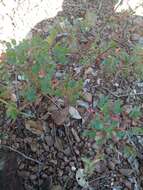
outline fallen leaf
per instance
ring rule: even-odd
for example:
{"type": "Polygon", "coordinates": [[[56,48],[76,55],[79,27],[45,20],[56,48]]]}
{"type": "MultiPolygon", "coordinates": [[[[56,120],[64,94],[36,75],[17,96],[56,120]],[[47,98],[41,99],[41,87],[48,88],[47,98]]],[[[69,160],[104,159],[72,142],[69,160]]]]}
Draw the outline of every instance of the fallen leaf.
{"type": "Polygon", "coordinates": [[[79,168],[76,173],[76,180],[79,185],[84,188],[88,188],[89,186],[88,182],[87,182],[85,173],[84,169],[79,168]]]}
{"type": "Polygon", "coordinates": [[[68,116],[68,112],[69,108],[67,107],[62,110],[55,110],[53,111],[51,117],[52,115],[52,118],[57,125],[63,125],[66,120],[67,120],[68,116]]]}
{"type": "Polygon", "coordinates": [[[27,120],[25,124],[26,129],[30,131],[34,134],[38,135],[42,135],[44,131],[42,125],[40,121],[28,120],[27,120]]]}
{"type": "Polygon", "coordinates": [[[61,139],[57,137],[56,137],[54,146],[58,149],[57,150],[62,152],[63,150],[63,144],[61,139]]]}
{"type": "Polygon", "coordinates": [[[74,107],[70,106],[69,109],[69,113],[73,119],[82,119],[81,115],[79,113],[74,107]]]}

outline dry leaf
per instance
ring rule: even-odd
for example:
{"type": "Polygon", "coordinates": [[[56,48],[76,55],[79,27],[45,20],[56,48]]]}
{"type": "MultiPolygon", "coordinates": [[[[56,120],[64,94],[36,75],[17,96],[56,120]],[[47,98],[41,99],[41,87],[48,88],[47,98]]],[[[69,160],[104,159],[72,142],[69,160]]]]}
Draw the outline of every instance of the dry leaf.
{"type": "Polygon", "coordinates": [[[53,111],[51,117],[52,115],[52,118],[57,125],[63,125],[65,121],[66,121],[68,116],[68,112],[69,108],[67,107],[62,110],[57,110],[53,111]]]}
{"type": "Polygon", "coordinates": [[[44,131],[42,125],[43,124],[39,121],[29,120],[27,120],[25,124],[27,130],[31,131],[32,133],[38,135],[42,135],[44,131]]]}

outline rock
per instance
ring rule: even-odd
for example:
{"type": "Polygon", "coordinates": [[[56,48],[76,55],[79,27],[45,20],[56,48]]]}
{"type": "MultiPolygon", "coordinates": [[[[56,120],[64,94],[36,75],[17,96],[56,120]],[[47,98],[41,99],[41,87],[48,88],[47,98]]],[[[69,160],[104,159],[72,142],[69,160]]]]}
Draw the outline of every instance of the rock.
{"type": "Polygon", "coordinates": [[[20,170],[24,169],[25,165],[26,164],[22,163],[19,165],[19,170],[20,170]]]}
{"type": "Polygon", "coordinates": [[[62,177],[63,175],[63,170],[59,170],[58,172],[58,176],[62,177]]]}
{"type": "Polygon", "coordinates": [[[36,142],[32,142],[30,145],[32,151],[35,152],[36,152],[38,148],[37,147],[37,146],[36,142]]]}
{"type": "Polygon", "coordinates": [[[69,113],[73,119],[77,119],[78,120],[82,119],[82,118],[77,110],[78,109],[73,108],[75,107],[70,106],[69,109],[69,113]]]}
{"type": "Polygon", "coordinates": [[[76,149],[75,150],[76,155],[80,155],[80,151],[76,149]]]}
{"type": "Polygon", "coordinates": [[[64,150],[64,154],[67,156],[70,156],[71,155],[71,151],[70,147],[68,147],[64,150]]]}
{"type": "Polygon", "coordinates": [[[116,165],[113,161],[109,161],[108,164],[108,168],[112,170],[114,170],[116,165]]]}
{"type": "Polygon", "coordinates": [[[65,74],[58,71],[55,73],[55,77],[60,80],[64,75],[65,74]]]}
{"type": "Polygon", "coordinates": [[[62,140],[60,138],[56,137],[54,145],[56,149],[57,147],[57,150],[62,152],[63,151],[63,147],[62,140]]]}
{"type": "Polygon", "coordinates": [[[126,180],[126,181],[123,182],[127,188],[128,189],[132,189],[132,183],[126,180]]]}
{"type": "Polygon", "coordinates": [[[34,175],[30,175],[30,179],[33,181],[34,180],[36,180],[37,176],[33,174],[34,175]]]}
{"type": "Polygon", "coordinates": [[[49,147],[53,146],[54,144],[54,140],[52,136],[47,136],[46,135],[45,140],[49,147]]]}
{"type": "Polygon", "coordinates": [[[43,144],[44,149],[47,153],[49,150],[49,146],[44,143],[43,144]]]}
{"type": "Polygon", "coordinates": [[[131,176],[133,172],[133,170],[131,169],[119,169],[119,172],[123,175],[127,177],[131,177],[131,176]]]}
{"type": "Polygon", "coordinates": [[[90,108],[89,107],[89,103],[81,100],[77,100],[77,105],[82,107],[86,109],[90,108]]]}

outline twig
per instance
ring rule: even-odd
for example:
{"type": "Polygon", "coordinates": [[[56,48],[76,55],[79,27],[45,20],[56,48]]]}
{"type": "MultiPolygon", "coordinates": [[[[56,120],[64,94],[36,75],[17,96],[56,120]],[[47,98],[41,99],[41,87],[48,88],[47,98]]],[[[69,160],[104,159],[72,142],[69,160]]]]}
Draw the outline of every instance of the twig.
{"type": "Polygon", "coordinates": [[[123,1],[124,0],[121,0],[114,9],[114,12],[122,5],[123,1]]]}
{"type": "Polygon", "coordinates": [[[46,95],[47,98],[60,110],[62,109],[58,106],[60,105],[55,104],[57,103],[52,99],[53,98],[48,95],[46,95]]]}
{"type": "Polygon", "coordinates": [[[108,47],[107,49],[97,55],[96,60],[98,59],[107,52],[111,49],[112,49],[112,47],[108,47]]]}
{"type": "Polygon", "coordinates": [[[0,147],[2,147],[10,150],[17,153],[26,159],[34,162],[37,164],[42,165],[43,163],[37,160],[30,157],[29,157],[23,153],[7,145],[5,145],[1,144],[0,147]]]}
{"type": "Polygon", "coordinates": [[[109,176],[103,175],[101,176],[96,178],[88,182],[91,183],[97,181],[104,178],[108,177],[109,176]]]}
{"type": "Polygon", "coordinates": [[[143,92],[137,92],[139,93],[132,92],[120,95],[113,93],[115,92],[109,91],[111,90],[105,87],[102,87],[102,89],[108,91],[109,93],[117,98],[119,98],[131,96],[142,96],[143,94],[143,92]]]}

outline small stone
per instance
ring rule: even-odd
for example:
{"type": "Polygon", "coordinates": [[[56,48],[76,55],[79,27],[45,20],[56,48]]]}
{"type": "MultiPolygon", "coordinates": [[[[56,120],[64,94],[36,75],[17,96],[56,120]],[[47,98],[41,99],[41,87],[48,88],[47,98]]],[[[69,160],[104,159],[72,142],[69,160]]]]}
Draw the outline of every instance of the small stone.
{"type": "Polygon", "coordinates": [[[34,142],[33,141],[30,145],[32,151],[35,152],[37,151],[37,144],[34,142]]]}
{"type": "Polygon", "coordinates": [[[69,161],[67,157],[65,157],[63,158],[65,162],[68,162],[69,161]]]}
{"type": "Polygon", "coordinates": [[[133,171],[132,169],[119,169],[119,172],[123,175],[127,177],[130,177],[132,175],[133,171]]]}
{"type": "Polygon", "coordinates": [[[115,168],[115,163],[111,161],[109,161],[108,164],[108,168],[112,170],[116,169],[115,168]]]}
{"type": "Polygon", "coordinates": [[[126,181],[123,182],[127,188],[128,189],[132,189],[132,185],[131,182],[130,182],[126,180],[126,181]]]}
{"type": "Polygon", "coordinates": [[[56,137],[54,147],[55,145],[55,149],[56,147],[58,151],[63,151],[63,147],[62,140],[60,138],[56,137]]]}
{"type": "Polygon", "coordinates": [[[80,154],[79,150],[75,149],[75,153],[78,155],[80,155],[80,154]]]}
{"type": "Polygon", "coordinates": [[[72,166],[71,169],[72,171],[76,171],[76,167],[72,166]]]}
{"type": "Polygon", "coordinates": [[[47,179],[48,177],[48,175],[44,173],[42,174],[42,178],[47,179]]]}
{"type": "Polygon", "coordinates": [[[77,105],[86,109],[90,108],[89,107],[89,103],[81,100],[77,100],[77,105]]]}
{"type": "Polygon", "coordinates": [[[58,172],[58,176],[62,177],[63,175],[63,170],[59,170],[58,172]]]}
{"type": "Polygon", "coordinates": [[[64,154],[67,156],[70,156],[71,155],[71,151],[70,147],[68,147],[64,150],[64,154]]]}
{"type": "Polygon", "coordinates": [[[57,156],[58,158],[63,159],[64,154],[62,152],[58,152],[57,156]]]}
{"type": "Polygon", "coordinates": [[[57,71],[55,74],[55,75],[57,79],[61,79],[62,78],[64,74],[60,72],[57,71]]]}
{"type": "Polygon", "coordinates": [[[19,167],[19,171],[20,170],[24,169],[25,165],[24,163],[21,163],[19,167]]]}
{"type": "Polygon", "coordinates": [[[54,141],[52,136],[46,136],[45,139],[46,142],[50,147],[54,145],[54,141]]]}
{"type": "Polygon", "coordinates": [[[69,164],[72,168],[73,166],[74,168],[75,164],[74,162],[70,162],[69,164]]]}
{"type": "Polygon", "coordinates": [[[44,149],[47,153],[49,150],[49,146],[44,143],[43,144],[44,149]]]}
{"type": "Polygon", "coordinates": [[[32,181],[36,179],[38,177],[35,175],[30,175],[30,178],[32,181]]]}

